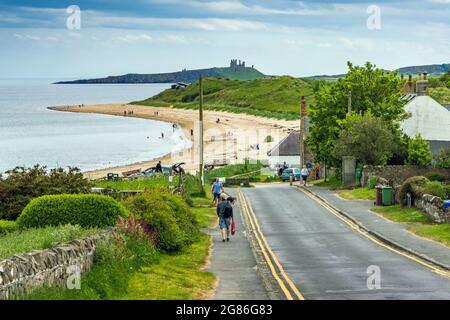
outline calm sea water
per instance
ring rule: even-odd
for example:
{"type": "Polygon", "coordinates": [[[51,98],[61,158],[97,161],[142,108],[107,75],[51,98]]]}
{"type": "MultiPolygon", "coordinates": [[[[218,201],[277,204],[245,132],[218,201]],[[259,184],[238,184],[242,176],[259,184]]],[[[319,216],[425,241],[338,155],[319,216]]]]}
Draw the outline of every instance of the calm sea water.
{"type": "Polygon", "coordinates": [[[104,103],[125,103],[150,97],[168,88],[168,84],[122,85],[52,85],[53,79],[44,80],[0,80],[0,173],[18,166],[32,166],[36,164],[46,165],[50,168],[74,166],[84,170],[96,169],[148,160],[168,153],[181,141],[180,132],[173,133],[171,124],[155,121],[104,115],[70,113],[47,110],[47,106],[104,103]],[[165,132],[165,140],[160,139],[161,132],[165,132]]]}

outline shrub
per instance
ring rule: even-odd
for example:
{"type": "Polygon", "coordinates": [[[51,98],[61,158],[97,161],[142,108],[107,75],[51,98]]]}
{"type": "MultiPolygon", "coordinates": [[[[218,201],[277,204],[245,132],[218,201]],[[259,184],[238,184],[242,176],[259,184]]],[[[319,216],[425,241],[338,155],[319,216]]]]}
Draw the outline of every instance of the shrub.
{"type": "Polygon", "coordinates": [[[4,220],[0,220],[0,235],[13,232],[16,228],[16,222],[12,221],[4,220]]]}
{"type": "Polygon", "coordinates": [[[269,135],[268,136],[267,135],[264,141],[264,142],[269,143],[274,141],[273,137],[269,135]]]}
{"type": "Polygon", "coordinates": [[[429,143],[421,137],[420,133],[415,138],[410,140],[408,147],[408,164],[413,165],[423,166],[427,166],[431,164],[432,157],[429,143]]]}
{"type": "Polygon", "coordinates": [[[417,195],[429,194],[430,195],[436,196],[442,199],[446,199],[447,197],[447,192],[446,188],[444,184],[438,181],[431,181],[426,183],[422,186],[417,188],[417,195]]]}
{"type": "Polygon", "coordinates": [[[76,168],[69,168],[68,172],[60,168],[47,171],[45,167],[36,166],[32,168],[24,168],[18,167],[10,171],[6,171],[6,176],[0,176],[0,219],[16,220],[25,207],[32,199],[43,195],[58,194],[77,194],[90,192],[91,184],[76,168]]]}
{"type": "Polygon", "coordinates": [[[32,200],[29,205],[25,208],[17,221],[18,226],[23,228],[65,225],[66,224],[79,225],[82,227],[101,227],[114,226],[120,216],[126,216],[126,212],[122,205],[112,198],[104,195],[95,195],[48,195],[32,200]]]}
{"type": "Polygon", "coordinates": [[[368,183],[368,189],[374,189],[376,187],[378,179],[378,176],[373,176],[369,178],[368,183]]]}
{"type": "Polygon", "coordinates": [[[441,150],[439,155],[435,156],[435,160],[436,164],[437,167],[446,168],[450,168],[450,148],[446,148],[448,149],[443,149],[441,150]]]}
{"type": "Polygon", "coordinates": [[[431,172],[427,174],[424,176],[430,180],[430,181],[434,181],[445,182],[447,178],[446,177],[446,176],[439,173],[433,172],[431,172]]]}
{"type": "Polygon", "coordinates": [[[194,215],[182,197],[171,194],[164,189],[148,189],[143,194],[133,197],[128,198],[125,202],[126,207],[138,218],[142,219],[147,223],[149,227],[155,230],[157,235],[160,248],[165,251],[177,251],[190,244],[198,238],[199,232],[198,224],[194,215]]]}
{"type": "Polygon", "coordinates": [[[417,188],[422,186],[426,184],[426,183],[430,181],[425,177],[421,176],[415,176],[409,178],[405,180],[400,188],[399,195],[399,199],[402,206],[408,205],[407,204],[407,202],[406,197],[407,193],[411,193],[413,197],[414,198],[415,198],[421,194],[417,194],[418,190],[417,188]]]}

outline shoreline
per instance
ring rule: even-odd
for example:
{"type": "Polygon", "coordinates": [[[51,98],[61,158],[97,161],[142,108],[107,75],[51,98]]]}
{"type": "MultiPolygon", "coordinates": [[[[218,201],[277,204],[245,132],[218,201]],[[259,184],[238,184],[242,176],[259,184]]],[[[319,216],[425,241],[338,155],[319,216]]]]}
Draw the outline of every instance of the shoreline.
{"type": "MultiPolygon", "coordinates": [[[[262,160],[267,159],[267,151],[291,130],[298,128],[298,121],[279,120],[259,117],[249,115],[215,111],[204,111],[204,162],[211,165],[216,161],[222,162],[226,161],[231,164],[243,162],[245,158],[262,160]],[[273,143],[263,142],[268,135],[273,136],[273,143]],[[258,150],[251,148],[258,144],[258,150]]],[[[82,174],[87,178],[93,180],[105,177],[107,173],[118,173],[121,177],[123,172],[139,169],[144,169],[154,166],[159,160],[164,165],[171,165],[176,162],[186,162],[185,170],[193,174],[198,170],[199,162],[199,156],[197,144],[198,138],[198,110],[184,109],[178,109],[167,107],[153,107],[137,105],[111,103],[79,106],[58,106],[48,107],[49,110],[67,112],[103,114],[124,117],[124,111],[133,113],[125,117],[146,119],[178,124],[184,135],[186,141],[191,141],[192,147],[180,150],[149,160],[99,169],[86,171],[82,174]]]]}

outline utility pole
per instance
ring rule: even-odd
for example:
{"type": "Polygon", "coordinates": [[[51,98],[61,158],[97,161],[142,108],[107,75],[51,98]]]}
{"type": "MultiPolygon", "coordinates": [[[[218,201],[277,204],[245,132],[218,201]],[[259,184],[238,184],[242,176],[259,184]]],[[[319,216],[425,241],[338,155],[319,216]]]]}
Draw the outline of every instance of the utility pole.
{"type": "Polygon", "coordinates": [[[300,120],[300,135],[299,139],[300,147],[300,166],[302,169],[305,163],[305,148],[306,130],[305,126],[306,108],[306,103],[305,96],[301,96],[300,120]]]}
{"type": "Polygon", "coordinates": [[[200,95],[199,104],[199,173],[201,181],[202,187],[204,187],[204,158],[203,151],[204,153],[203,146],[203,77],[204,76],[200,75],[199,84],[200,95]]]}
{"type": "Polygon", "coordinates": [[[348,113],[350,114],[352,111],[352,94],[350,90],[350,93],[348,95],[348,113]]]}

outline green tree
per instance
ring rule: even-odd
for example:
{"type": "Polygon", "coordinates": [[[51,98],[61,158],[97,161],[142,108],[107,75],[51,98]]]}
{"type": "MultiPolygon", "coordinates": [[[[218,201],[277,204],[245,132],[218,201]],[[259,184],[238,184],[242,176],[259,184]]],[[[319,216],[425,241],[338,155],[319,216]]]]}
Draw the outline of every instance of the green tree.
{"type": "Polygon", "coordinates": [[[414,139],[410,140],[408,147],[408,164],[413,165],[423,166],[427,166],[431,164],[432,157],[429,143],[421,137],[420,133],[414,139]]]}
{"type": "Polygon", "coordinates": [[[311,121],[310,134],[308,138],[308,145],[317,160],[322,161],[326,158],[328,163],[337,163],[337,159],[329,156],[342,128],[339,120],[345,119],[348,109],[349,96],[351,96],[352,111],[358,114],[369,112],[375,117],[379,117],[395,132],[398,128],[397,121],[405,117],[401,89],[403,82],[395,73],[387,73],[368,62],[363,66],[354,66],[348,61],[349,71],[345,77],[330,85],[321,87],[315,95],[315,103],[311,105],[309,112],[311,121]]]}
{"type": "Polygon", "coordinates": [[[369,112],[362,116],[354,113],[348,114],[345,120],[338,121],[342,129],[336,142],[334,152],[337,159],[343,156],[354,156],[360,163],[371,165],[384,165],[392,155],[395,147],[394,142],[395,137],[392,131],[382,119],[374,116],[369,112]]]}

